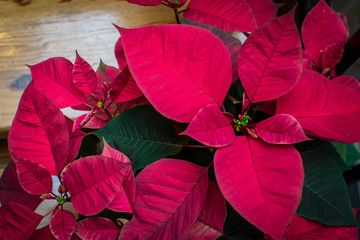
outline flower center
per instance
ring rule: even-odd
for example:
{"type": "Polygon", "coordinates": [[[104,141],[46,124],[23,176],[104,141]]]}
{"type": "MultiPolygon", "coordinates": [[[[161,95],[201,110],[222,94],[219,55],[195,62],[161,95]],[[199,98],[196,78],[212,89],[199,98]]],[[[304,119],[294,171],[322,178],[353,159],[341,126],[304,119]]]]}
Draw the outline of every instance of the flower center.
{"type": "Polygon", "coordinates": [[[250,120],[251,120],[249,116],[245,114],[243,115],[239,114],[238,117],[238,119],[233,119],[233,120],[235,127],[236,131],[239,132],[241,128],[246,127],[250,120]]]}

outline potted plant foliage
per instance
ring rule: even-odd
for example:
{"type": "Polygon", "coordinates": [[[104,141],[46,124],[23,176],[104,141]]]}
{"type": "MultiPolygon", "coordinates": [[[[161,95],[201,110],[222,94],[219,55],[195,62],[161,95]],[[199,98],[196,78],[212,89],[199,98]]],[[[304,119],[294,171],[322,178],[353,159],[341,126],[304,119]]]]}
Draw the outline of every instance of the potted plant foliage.
{"type": "MultiPolygon", "coordinates": [[[[355,78],[348,76],[337,76],[334,68],[341,58],[349,33],[346,17],[335,12],[322,0],[308,13],[299,31],[294,19],[295,9],[276,18],[277,6],[268,0],[214,1],[191,0],[186,7],[183,24],[156,26],[127,29],[116,26],[121,35],[114,49],[118,67],[109,66],[101,62],[96,72],[77,52],[74,64],[65,58],[52,58],[30,67],[33,80],[23,94],[8,137],[9,149],[13,160],[4,171],[0,181],[0,239],[27,239],[276,239],[357,239],[357,224],[342,174],[353,162],[338,150],[344,147],[355,152],[353,143],[360,142],[360,84],[355,78]],[[68,107],[86,112],[74,121],[63,115],[60,109],[68,107]],[[232,36],[230,32],[243,32],[248,36],[243,44],[232,36]],[[40,214],[39,209],[45,204],[53,206],[40,214]],[[50,218],[47,223],[41,220],[46,216],[50,218]]],[[[129,0],[129,2],[145,5],[166,4],[173,8],[181,7],[186,1],[158,1],[129,0]]]]}

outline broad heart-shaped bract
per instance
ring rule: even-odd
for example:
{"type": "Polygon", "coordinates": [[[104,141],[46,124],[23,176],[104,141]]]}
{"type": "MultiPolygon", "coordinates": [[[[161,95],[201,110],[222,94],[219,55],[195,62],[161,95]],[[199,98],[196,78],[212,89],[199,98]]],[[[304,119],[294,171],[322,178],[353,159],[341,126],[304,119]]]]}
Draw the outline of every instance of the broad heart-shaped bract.
{"type": "Polygon", "coordinates": [[[264,120],[260,122],[255,125],[255,129],[258,136],[266,142],[276,144],[293,144],[304,141],[311,140],[305,134],[301,126],[293,116],[286,114],[280,114],[273,116],[264,120]]]}
{"type": "Polygon", "coordinates": [[[186,130],[180,134],[187,135],[204,144],[213,147],[221,147],[229,145],[233,141],[235,137],[234,131],[231,123],[232,119],[227,118],[221,111],[217,104],[210,104],[203,107],[197,114],[190,123],[186,130]]]}
{"type": "Polygon", "coordinates": [[[73,65],[70,61],[64,58],[58,57],[56,58],[51,58],[40,63],[30,67],[32,79],[36,88],[44,94],[56,104],[59,108],[63,108],[73,106],[81,103],[85,100],[82,93],[76,86],[73,81],[72,77],[72,73],[73,65]]]}
{"type": "Polygon", "coordinates": [[[160,113],[168,118],[181,122],[190,122],[192,119],[202,107],[210,103],[215,103],[221,106],[231,83],[231,64],[229,52],[219,39],[208,31],[199,27],[183,25],[165,25],[161,26],[150,26],[133,29],[128,29],[118,28],[122,36],[124,48],[130,71],[139,87],[149,101],[160,113]]]}
{"type": "Polygon", "coordinates": [[[205,202],[208,186],[208,168],[198,166],[184,160],[166,159],[162,159],[145,167],[136,178],[136,194],[133,219],[127,222],[122,229],[120,239],[152,239],[156,240],[169,239],[179,239],[182,233],[189,229],[196,220],[205,202]]]}
{"type": "MultiPolygon", "coordinates": [[[[303,240],[307,239],[318,240],[358,240],[358,228],[353,226],[339,226],[335,227],[324,225],[318,222],[296,215],[294,216],[286,232],[285,231],[284,239],[293,240],[303,240]]],[[[271,240],[270,236],[265,236],[266,239],[271,240]]]]}
{"type": "Polygon", "coordinates": [[[241,41],[231,35],[230,34],[210,25],[193,22],[184,19],[183,21],[182,19],[182,24],[192,25],[204,28],[208,30],[215,35],[220,38],[224,45],[229,51],[231,57],[232,71],[232,82],[233,82],[238,79],[237,60],[240,49],[242,45],[241,41]]]}
{"type": "Polygon", "coordinates": [[[217,185],[211,181],[209,181],[207,196],[203,207],[197,219],[193,225],[181,236],[180,240],[190,240],[194,239],[211,240],[215,239],[221,235],[223,235],[223,226],[225,221],[226,213],[226,205],[225,200],[217,185]]]}
{"type": "Polygon", "coordinates": [[[68,190],[71,196],[71,201],[74,207],[79,213],[87,216],[94,215],[105,209],[107,205],[111,202],[120,188],[125,174],[131,163],[122,163],[114,159],[101,156],[89,156],[87,157],[81,158],[73,162],[65,167],[61,174],[63,184],[68,190]]]}
{"type": "Polygon", "coordinates": [[[360,93],[354,89],[328,79],[324,76],[314,71],[304,69],[301,77],[294,89],[284,96],[277,99],[277,110],[276,114],[283,113],[289,114],[295,117],[305,131],[310,135],[322,138],[348,143],[360,142],[360,125],[354,119],[360,119],[360,93]]]}
{"type": "Polygon", "coordinates": [[[318,4],[308,13],[303,22],[301,31],[302,35],[302,40],[305,49],[315,63],[318,67],[322,67],[322,60],[321,62],[322,54],[325,52],[326,48],[335,43],[340,42],[339,47],[344,47],[344,44],[341,42],[345,42],[349,34],[347,27],[344,23],[340,16],[334,11],[326,4],[325,0],[320,0],[318,4]]]}
{"type": "Polygon", "coordinates": [[[8,204],[3,204],[0,209],[0,237],[5,240],[9,239],[14,240],[21,240],[28,239],[37,226],[40,222],[43,217],[29,209],[26,206],[15,203],[10,203],[8,204]]]}
{"type": "Polygon", "coordinates": [[[118,226],[116,226],[111,220],[104,218],[98,217],[94,217],[92,218],[84,219],[76,224],[75,233],[83,239],[92,240],[105,239],[103,240],[110,239],[116,239],[116,238],[119,234],[121,230],[118,226]]]}
{"type": "Polygon", "coordinates": [[[287,226],[295,212],[300,202],[304,177],[304,172],[300,155],[292,145],[275,145],[266,143],[261,140],[252,138],[245,136],[238,136],[231,145],[217,150],[214,159],[214,165],[216,178],[220,189],[224,196],[237,212],[262,231],[268,234],[275,239],[281,239],[287,226]]]}
{"type": "Polygon", "coordinates": [[[252,32],[259,26],[276,16],[277,8],[275,4],[267,0],[228,0],[225,5],[222,0],[215,0],[210,2],[199,0],[191,0],[188,5],[186,10],[184,13],[184,18],[188,20],[211,25],[225,31],[252,32]]]}
{"type": "Polygon", "coordinates": [[[48,170],[38,163],[36,162],[20,158],[13,156],[13,159],[16,165],[16,169],[19,179],[19,181],[23,189],[27,192],[34,195],[40,195],[48,193],[52,191],[53,182],[50,174],[48,170]]]}
{"type": "MultiPolygon", "coordinates": [[[[131,167],[129,167],[123,178],[122,186],[112,201],[107,207],[109,209],[114,211],[123,212],[133,212],[133,208],[135,199],[135,181],[133,171],[131,167]]],[[[130,163],[130,160],[122,153],[117,150],[110,147],[104,139],[103,140],[104,144],[104,148],[102,154],[102,156],[108,157],[119,161],[123,163],[130,163]]]]}
{"type": "Polygon", "coordinates": [[[39,196],[30,194],[24,191],[19,181],[18,176],[16,170],[16,166],[12,160],[5,169],[1,176],[0,183],[0,201],[2,205],[9,203],[17,203],[23,205],[27,207],[31,210],[35,210],[42,200],[39,196]]]}
{"type": "Polygon", "coordinates": [[[294,10],[284,15],[268,22],[254,31],[247,39],[240,50],[238,58],[238,71],[240,79],[248,97],[251,102],[259,102],[273,100],[289,92],[296,84],[301,74],[302,68],[302,48],[299,33],[294,20],[294,10]]]}
{"type": "Polygon", "coordinates": [[[65,210],[61,209],[57,209],[59,210],[56,210],[49,223],[50,229],[53,235],[58,240],[70,240],[73,233],[76,225],[76,221],[75,217],[72,212],[65,210]]]}
{"type": "Polygon", "coordinates": [[[39,163],[49,171],[53,175],[57,175],[63,168],[67,162],[69,153],[69,133],[67,121],[62,113],[52,101],[34,87],[34,83],[31,83],[24,92],[21,99],[8,136],[9,152],[15,156],[39,163]]]}

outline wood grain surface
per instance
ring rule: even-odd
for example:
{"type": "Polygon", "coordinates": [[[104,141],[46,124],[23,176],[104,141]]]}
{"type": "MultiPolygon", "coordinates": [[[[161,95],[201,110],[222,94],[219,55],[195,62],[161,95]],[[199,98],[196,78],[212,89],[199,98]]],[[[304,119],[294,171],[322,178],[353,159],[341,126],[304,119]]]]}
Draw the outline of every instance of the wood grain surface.
{"type": "MultiPolygon", "coordinates": [[[[113,24],[128,28],[138,27],[153,24],[175,23],[175,18],[172,9],[162,5],[151,7],[146,7],[115,0],[76,0],[60,3],[56,0],[33,0],[27,6],[20,6],[12,1],[0,1],[0,134],[1,139],[6,138],[6,132],[9,128],[16,111],[22,92],[31,79],[29,70],[26,65],[36,64],[49,58],[59,56],[67,58],[73,62],[75,58],[75,50],[95,68],[99,63],[100,57],[106,64],[116,66],[116,61],[114,55],[114,47],[119,35],[113,24]]],[[[10,159],[7,150],[6,141],[1,143],[0,150],[0,176],[3,167],[10,159]]]]}

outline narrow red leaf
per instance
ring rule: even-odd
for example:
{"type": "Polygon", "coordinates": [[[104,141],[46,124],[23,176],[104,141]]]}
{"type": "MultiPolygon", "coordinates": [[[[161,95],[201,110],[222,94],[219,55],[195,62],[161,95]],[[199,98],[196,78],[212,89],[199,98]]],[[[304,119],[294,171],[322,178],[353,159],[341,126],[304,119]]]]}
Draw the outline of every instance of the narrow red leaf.
{"type": "Polygon", "coordinates": [[[244,43],[240,51],[238,58],[238,73],[243,86],[251,102],[258,102],[272,100],[277,98],[289,92],[296,84],[301,74],[302,68],[302,48],[299,33],[294,20],[294,11],[291,12],[268,22],[253,32],[244,43]]]}
{"type": "Polygon", "coordinates": [[[32,78],[35,86],[38,89],[56,104],[59,108],[63,108],[73,106],[82,103],[84,99],[82,93],[75,85],[72,79],[72,71],[73,67],[72,63],[68,60],[64,58],[51,58],[47,60],[35,65],[29,66],[31,71],[32,78]]]}
{"type": "Polygon", "coordinates": [[[55,213],[52,217],[49,224],[51,232],[56,239],[59,240],[70,240],[73,233],[76,225],[76,221],[75,217],[72,212],[66,210],[60,209],[55,212],[55,213]]]}
{"type": "Polygon", "coordinates": [[[170,159],[162,159],[145,167],[136,178],[136,196],[133,219],[127,222],[122,229],[120,239],[152,239],[156,240],[175,239],[179,239],[182,233],[189,229],[196,220],[204,204],[208,187],[208,172],[207,168],[198,166],[186,161],[170,159]]]}
{"type": "Polygon", "coordinates": [[[23,205],[27,207],[31,210],[35,210],[42,201],[39,196],[30,194],[24,191],[20,184],[16,170],[16,166],[12,160],[5,169],[1,176],[0,183],[0,200],[1,204],[13,203],[17,203],[23,205]]]}
{"type": "Polygon", "coordinates": [[[125,67],[117,76],[114,80],[110,95],[114,101],[115,102],[125,102],[133,100],[143,95],[143,94],[137,85],[135,81],[130,72],[128,67],[125,67]]]}
{"type": "Polygon", "coordinates": [[[277,100],[277,110],[276,114],[285,113],[294,116],[301,125],[305,132],[313,136],[319,137],[347,143],[354,143],[360,141],[360,125],[354,119],[360,119],[360,93],[354,89],[333,81],[329,80],[321,74],[310,70],[304,70],[302,75],[296,87],[286,95],[277,100]]]}
{"type": "Polygon", "coordinates": [[[73,68],[72,72],[73,80],[77,88],[83,92],[84,99],[86,99],[89,93],[96,93],[99,88],[101,88],[102,82],[98,81],[95,72],[91,66],[76,52],[76,59],[73,68]]]}
{"type": "Polygon", "coordinates": [[[252,32],[259,26],[276,16],[277,8],[271,1],[263,0],[242,0],[238,1],[234,0],[229,0],[224,5],[222,0],[215,0],[210,3],[205,1],[197,0],[191,0],[188,5],[186,10],[184,13],[184,18],[191,21],[212,25],[224,31],[252,32]]]}
{"type": "Polygon", "coordinates": [[[310,140],[305,134],[301,126],[298,122],[293,116],[286,114],[279,114],[264,120],[256,124],[255,129],[258,136],[265,141],[269,143],[278,144],[292,144],[310,140]]]}
{"type": "Polygon", "coordinates": [[[207,196],[203,207],[196,221],[190,228],[190,229],[181,236],[181,240],[190,240],[194,239],[211,240],[215,239],[221,235],[223,235],[223,226],[225,221],[226,215],[226,204],[224,198],[217,185],[211,181],[209,181],[207,196]]]}
{"type": "Polygon", "coordinates": [[[19,106],[11,127],[8,138],[9,150],[10,152],[20,158],[24,158],[38,163],[45,167],[53,175],[57,175],[61,170],[68,157],[69,149],[69,135],[67,123],[65,117],[53,102],[40,92],[34,88],[33,84],[30,84],[24,92],[19,104],[19,106]]]}
{"type": "Polygon", "coordinates": [[[48,170],[42,166],[38,163],[29,160],[18,158],[13,155],[13,159],[16,165],[17,173],[19,177],[19,181],[24,190],[29,193],[35,195],[41,195],[46,193],[50,193],[52,190],[52,185],[53,185],[51,176],[48,170]]]}
{"type": "Polygon", "coordinates": [[[221,147],[229,145],[233,141],[235,137],[234,131],[231,124],[231,120],[224,116],[217,104],[209,104],[202,108],[193,119],[190,123],[186,130],[179,134],[187,135],[204,144],[213,147],[221,147]]]}
{"type": "MultiPolygon", "coordinates": [[[[114,211],[123,212],[133,212],[134,203],[135,199],[135,181],[133,171],[131,167],[129,167],[123,178],[122,186],[114,198],[111,202],[107,207],[109,209],[114,211]]],[[[110,147],[104,139],[103,140],[104,144],[104,148],[102,154],[102,156],[108,157],[116,160],[123,163],[130,163],[130,160],[122,153],[110,147]]]]}
{"type": "Polygon", "coordinates": [[[62,169],[76,157],[81,145],[82,140],[85,135],[86,134],[79,129],[74,129],[74,121],[66,117],[65,118],[66,120],[68,125],[69,137],[70,137],[69,142],[69,151],[68,158],[67,160],[61,168],[62,169]]]}
{"type": "Polygon", "coordinates": [[[104,218],[97,217],[93,217],[93,218],[84,219],[76,224],[75,233],[83,239],[89,240],[108,239],[116,239],[119,234],[121,230],[119,227],[114,224],[111,220],[104,218]]]}
{"type": "Polygon", "coordinates": [[[322,56],[321,55],[325,52],[326,48],[333,44],[337,42],[341,42],[346,41],[349,34],[347,29],[342,19],[326,4],[325,0],[320,0],[318,4],[308,13],[303,22],[301,31],[302,33],[302,40],[305,48],[317,66],[320,67],[322,66],[321,60],[322,56]]]}
{"type": "Polygon", "coordinates": [[[63,182],[71,196],[71,200],[74,207],[79,213],[87,216],[96,214],[105,209],[107,205],[111,202],[120,188],[125,174],[130,164],[122,163],[116,160],[102,156],[88,156],[90,157],[81,158],[66,166],[61,175],[63,182]]]}
{"type": "Polygon", "coordinates": [[[11,239],[12,240],[21,240],[28,239],[37,226],[41,222],[42,216],[32,211],[26,207],[22,205],[15,203],[10,203],[8,204],[3,204],[0,209],[0,237],[5,240],[11,239]]]}
{"type": "Polygon", "coordinates": [[[216,178],[220,189],[223,195],[239,214],[262,231],[268,234],[275,239],[282,239],[285,230],[296,210],[301,200],[302,187],[304,179],[304,172],[300,155],[292,145],[275,145],[266,143],[261,140],[254,139],[244,136],[238,136],[231,145],[217,150],[214,159],[214,165],[216,178]]]}
{"type": "Polygon", "coordinates": [[[333,68],[334,68],[337,63],[339,63],[342,57],[346,41],[339,41],[332,44],[325,48],[325,49],[321,56],[321,59],[323,74],[328,72],[333,68]]]}
{"type": "Polygon", "coordinates": [[[231,66],[230,55],[228,51],[219,39],[208,31],[204,29],[193,26],[177,25],[165,25],[161,26],[150,26],[134,29],[124,29],[117,27],[122,35],[123,43],[130,70],[137,84],[151,104],[162,114],[167,117],[180,122],[190,122],[192,119],[202,107],[210,103],[215,103],[221,106],[231,82],[231,66]]]}
{"type": "Polygon", "coordinates": [[[335,82],[340,83],[344,85],[354,89],[356,91],[360,93],[360,82],[355,78],[351,76],[343,75],[336,77],[332,79],[331,80],[335,82]]]}

